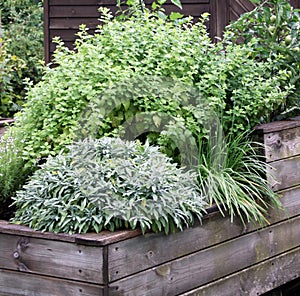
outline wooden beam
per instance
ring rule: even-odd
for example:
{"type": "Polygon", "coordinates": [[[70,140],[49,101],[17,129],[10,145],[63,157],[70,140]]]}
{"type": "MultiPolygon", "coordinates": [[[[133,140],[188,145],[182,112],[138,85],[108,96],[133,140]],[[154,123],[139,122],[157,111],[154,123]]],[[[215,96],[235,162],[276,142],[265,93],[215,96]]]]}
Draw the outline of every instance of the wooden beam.
{"type": "Polygon", "coordinates": [[[70,281],[49,277],[41,276],[34,274],[29,274],[6,270],[0,269],[0,296],[22,296],[26,295],[30,296],[34,295],[43,296],[104,296],[103,291],[104,287],[102,286],[76,282],[77,281],[70,281]]]}
{"type": "Polygon", "coordinates": [[[224,296],[241,295],[250,295],[257,296],[272,290],[293,280],[300,277],[300,248],[297,248],[267,260],[221,279],[195,289],[179,296],[215,296],[220,295],[224,296]]]}
{"type": "MultiPolygon", "coordinates": [[[[114,296],[121,295],[173,295],[185,292],[192,289],[216,280],[268,259],[300,246],[300,215],[296,218],[276,224],[271,226],[216,245],[212,247],[177,259],[122,279],[115,282],[110,285],[110,295],[114,296]]],[[[121,274],[127,266],[121,264],[119,268],[121,274]]],[[[163,240],[160,245],[167,248],[163,240]]],[[[135,255],[136,261],[140,260],[135,255]]],[[[173,247],[176,248],[176,243],[173,247]]],[[[130,251],[129,254],[134,254],[130,251]]]]}
{"type": "Polygon", "coordinates": [[[92,247],[63,242],[39,239],[28,237],[4,234],[0,234],[0,268],[4,268],[28,273],[32,273],[81,281],[86,282],[101,284],[103,283],[103,249],[100,247],[92,247]]]}
{"type": "Polygon", "coordinates": [[[270,164],[272,165],[267,167],[267,178],[271,188],[273,191],[277,191],[285,189],[299,185],[300,181],[300,155],[295,157],[275,161],[270,164]]]}

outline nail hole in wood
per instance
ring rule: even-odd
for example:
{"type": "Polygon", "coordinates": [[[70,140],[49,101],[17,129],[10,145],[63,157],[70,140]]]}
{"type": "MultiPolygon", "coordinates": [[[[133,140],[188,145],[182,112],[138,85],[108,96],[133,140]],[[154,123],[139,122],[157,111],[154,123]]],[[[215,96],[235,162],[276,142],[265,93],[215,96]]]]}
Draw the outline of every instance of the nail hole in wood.
{"type": "Polygon", "coordinates": [[[83,270],[79,269],[79,273],[82,273],[82,271],[83,270]]]}
{"type": "Polygon", "coordinates": [[[120,249],[117,247],[116,246],[115,251],[118,251],[120,249]]]}

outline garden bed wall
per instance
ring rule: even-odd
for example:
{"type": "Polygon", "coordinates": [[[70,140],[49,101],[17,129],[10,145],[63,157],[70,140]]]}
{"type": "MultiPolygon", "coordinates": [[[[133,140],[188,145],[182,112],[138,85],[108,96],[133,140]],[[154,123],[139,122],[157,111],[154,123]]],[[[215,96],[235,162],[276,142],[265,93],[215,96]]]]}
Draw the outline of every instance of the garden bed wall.
{"type": "Polygon", "coordinates": [[[300,277],[300,169],[300,121],[296,120],[264,125],[260,127],[259,132],[266,146],[265,152],[266,160],[272,167],[276,183],[268,176],[271,186],[280,194],[285,210],[277,211],[271,209],[269,217],[270,225],[256,230],[253,225],[244,226],[237,220],[232,223],[228,218],[223,218],[219,212],[213,210],[205,217],[203,224],[171,235],[148,233],[144,236],[138,231],[119,231],[115,233],[103,232],[99,234],[68,235],[36,232],[26,227],[10,224],[5,221],[0,221],[0,295],[38,295],[42,296],[65,295],[139,295],[210,295],[214,296],[249,295],[259,295],[300,277]]]}

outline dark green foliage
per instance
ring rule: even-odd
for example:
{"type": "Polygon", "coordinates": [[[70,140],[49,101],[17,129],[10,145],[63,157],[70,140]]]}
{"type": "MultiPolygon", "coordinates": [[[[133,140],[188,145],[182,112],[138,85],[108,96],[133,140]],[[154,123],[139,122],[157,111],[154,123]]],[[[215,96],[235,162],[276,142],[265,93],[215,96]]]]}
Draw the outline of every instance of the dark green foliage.
{"type": "Polygon", "coordinates": [[[282,90],[289,84],[294,86],[294,90],[288,97],[285,103],[277,106],[270,115],[271,119],[280,119],[290,116],[294,116],[299,114],[300,106],[300,21],[300,13],[299,9],[293,9],[287,0],[270,0],[268,1],[252,1],[258,3],[257,8],[252,11],[241,16],[238,20],[227,27],[225,34],[225,42],[246,44],[251,50],[251,56],[259,61],[266,61],[270,62],[270,71],[274,74],[284,71],[287,78],[281,84],[282,90]]]}
{"type": "Polygon", "coordinates": [[[13,71],[9,68],[10,64],[0,64],[3,68],[2,79],[4,82],[0,96],[0,117],[6,117],[13,116],[15,112],[20,110],[25,101],[25,91],[23,79],[30,79],[34,84],[41,79],[43,65],[39,62],[43,60],[43,16],[42,1],[28,0],[9,0],[0,2],[0,10],[2,18],[3,39],[6,45],[7,57],[17,65],[13,71]]]}
{"type": "Polygon", "coordinates": [[[23,185],[30,170],[24,167],[24,163],[20,155],[20,151],[15,147],[17,146],[12,137],[8,133],[4,138],[0,138],[0,202],[1,203],[0,210],[0,219],[8,219],[13,214],[11,207],[9,210],[8,206],[12,203],[11,198],[15,193],[16,190],[20,189],[22,185],[23,185]]]}
{"type": "Polygon", "coordinates": [[[148,228],[157,231],[163,231],[167,233],[191,225],[196,217],[200,220],[204,209],[205,203],[197,190],[195,185],[196,175],[180,169],[155,147],[134,142],[125,142],[117,138],[108,138],[104,137],[99,140],[86,140],[75,144],[70,147],[70,152],[65,156],[61,154],[54,158],[49,158],[46,164],[33,175],[29,183],[24,186],[24,190],[18,192],[15,201],[17,210],[14,222],[28,225],[36,229],[48,231],[73,233],[93,231],[99,232],[104,228],[112,231],[123,227],[135,229],[139,225],[145,232],[148,228]]]}

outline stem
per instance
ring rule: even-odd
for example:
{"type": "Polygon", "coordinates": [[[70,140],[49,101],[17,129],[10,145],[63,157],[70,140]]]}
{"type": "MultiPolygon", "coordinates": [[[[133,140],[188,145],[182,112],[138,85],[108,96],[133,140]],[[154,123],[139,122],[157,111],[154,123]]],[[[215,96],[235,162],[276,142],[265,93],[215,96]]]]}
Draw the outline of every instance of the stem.
{"type": "Polygon", "coordinates": [[[144,13],[144,5],[143,0],[139,0],[140,8],[141,6],[142,13],[144,13]]]}

